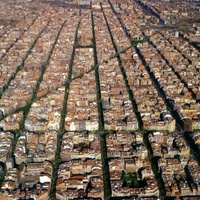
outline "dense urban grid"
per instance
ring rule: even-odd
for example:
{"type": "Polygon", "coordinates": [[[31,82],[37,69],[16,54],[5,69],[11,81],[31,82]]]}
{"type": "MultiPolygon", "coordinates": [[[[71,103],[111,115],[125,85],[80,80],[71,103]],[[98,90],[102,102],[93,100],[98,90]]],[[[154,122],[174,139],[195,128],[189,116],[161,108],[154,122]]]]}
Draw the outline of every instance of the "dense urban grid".
{"type": "Polygon", "coordinates": [[[162,200],[166,199],[195,200],[200,199],[200,13],[200,1],[183,1],[117,0],[76,0],[72,1],[36,0],[25,1],[21,0],[0,0],[0,200],[28,199],[43,200],[93,199],[104,200],[113,199],[162,200]]]}

